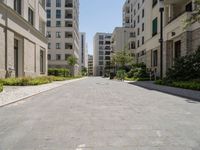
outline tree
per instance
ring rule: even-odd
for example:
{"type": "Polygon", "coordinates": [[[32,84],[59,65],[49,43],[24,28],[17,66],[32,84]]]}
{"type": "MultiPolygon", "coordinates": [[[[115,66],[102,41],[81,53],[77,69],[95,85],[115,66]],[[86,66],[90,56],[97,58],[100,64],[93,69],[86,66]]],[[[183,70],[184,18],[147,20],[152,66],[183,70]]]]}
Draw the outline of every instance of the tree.
{"type": "Polygon", "coordinates": [[[119,66],[120,68],[125,69],[126,66],[133,64],[134,60],[134,58],[130,53],[123,51],[119,51],[121,52],[116,52],[116,53],[112,55],[111,60],[112,64],[115,65],[119,66]]]}
{"type": "Polygon", "coordinates": [[[85,68],[84,66],[81,70],[81,72],[82,76],[86,76],[88,71],[87,70],[86,66],[85,68]]]}
{"type": "Polygon", "coordinates": [[[190,26],[194,23],[196,22],[200,22],[200,0],[195,0],[194,4],[195,6],[194,10],[192,11],[194,12],[192,12],[190,17],[184,21],[185,25],[184,28],[186,28],[190,26]]]}
{"type": "Polygon", "coordinates": [[[78,63],[78,59],[74,56],[71,56],[67,58],[67,62],[68,64],[71,68],[71,75],[73,75],[73,67],[78,63]]]}

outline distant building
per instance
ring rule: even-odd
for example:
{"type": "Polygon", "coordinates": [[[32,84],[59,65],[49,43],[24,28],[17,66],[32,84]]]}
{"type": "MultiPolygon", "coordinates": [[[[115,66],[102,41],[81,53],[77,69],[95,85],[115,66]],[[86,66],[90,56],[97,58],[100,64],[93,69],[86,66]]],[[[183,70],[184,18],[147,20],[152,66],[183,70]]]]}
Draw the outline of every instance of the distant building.
{"type": "MultiPolygon", "coordinates": [[[[46,7],[47,17],[47,36],[49,40],[48,45],[48,51],[49,49],[48,58],[48,64],[49,68],[65,68],[69,67],[67,63],[67,58],[73,55],[74,56],[79,59],[79,0],[47,0],[46,3],[47,9],[46,7]]],[[[77,64],[74,68],[74,74],[78,74],[79,70],[79,65],[77,64]]]]}
{"type": "Polygon", "coordinates": [[[93,76],[93,56],[92,55],[88,55],[88,74],[89,76],[93,76]]]}
{"type": "Polygon", "coordinates": [[[94,76],[102,76],[108,73],[111,61],[111,38],[112,34],[110,33],[96,33],[94,37],[94,46],[93,66],[93,70],[94,76]]]}
{"type": "Polygon", "coordinates": [[[80,32],[80,42],[79,46],[80,44],[79,49],[80,47],[79,54],[79,64],[80,68],[85,68],[83,67],[88,68],[88,52],[86,40],[86,33],[80,32]]]}
{"type": "Polygon", "coordinates": [[[46,23],[45,0],[34,0],[30,1],[12,0],[0,0],[0,60],[0,78],[11,77],[36,76],[43,75],[47,75],[47,40],[45,36],[46,28],[46,23]]]}

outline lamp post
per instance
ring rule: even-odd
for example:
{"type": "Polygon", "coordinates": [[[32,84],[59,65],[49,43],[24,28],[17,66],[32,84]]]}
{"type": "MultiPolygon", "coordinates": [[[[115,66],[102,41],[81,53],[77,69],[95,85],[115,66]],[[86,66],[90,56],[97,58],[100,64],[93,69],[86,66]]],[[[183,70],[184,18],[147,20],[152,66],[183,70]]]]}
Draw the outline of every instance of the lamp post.
{"type": "Polygon", "coordinates": [[[164,5],[164,0],[159,0],[159,4],[160,18],[160,41],[159,39],[160,45],[160,77],[162,80],[163,76],[163,19],[164,5]]]}

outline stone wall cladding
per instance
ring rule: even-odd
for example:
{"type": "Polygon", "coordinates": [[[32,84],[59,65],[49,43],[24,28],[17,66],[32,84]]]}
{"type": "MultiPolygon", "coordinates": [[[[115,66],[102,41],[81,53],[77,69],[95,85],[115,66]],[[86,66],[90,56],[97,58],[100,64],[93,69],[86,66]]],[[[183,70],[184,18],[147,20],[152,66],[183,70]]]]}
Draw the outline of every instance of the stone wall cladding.
{"type": "Polygon", "coordinates": [[[196,51],[199,47],[200,45],[200,28],[195,30],[192,32],[192,52],[196,51]]]}

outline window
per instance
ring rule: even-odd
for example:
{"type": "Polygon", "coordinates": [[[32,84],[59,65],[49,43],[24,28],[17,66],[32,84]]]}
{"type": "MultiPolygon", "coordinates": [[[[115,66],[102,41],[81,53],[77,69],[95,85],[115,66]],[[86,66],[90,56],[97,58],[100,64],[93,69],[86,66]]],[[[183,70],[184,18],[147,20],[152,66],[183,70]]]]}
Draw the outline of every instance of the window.
{"type": "Polygon", "coordinates": [[[144,30],[144,22],[142,25],[142,33],[144,30]]]}
{"type": "Polygon", "coordinates": [[[157,18],[155,18],[152,23],[152,36],[155,36],[156,35],[158,31],[157,32],[158,28],[158,25],[157,18]]]}
{"type": "Polygon", "coordinates": [[[61,27],[61,21],[56,21],[56,27],[61,27]]]}
{"type": "Polygon", "coordinates": [[[65,54],[65,60],[66,60],[72,55],[69,54],[65,54]]]}
{"type": "Polygon", "coordinates": [[[99,60],[103,61],[104,57],[103,56],[99,56],[99,60]]]}
{"type": "Polygon", "coordinates": [[[104,54],[103,51],[99,51],[99,55],[103,55],[104,54]]]}
{"type": "Polygon", "coordinates": [[[61,32],[56,32],[56,38],[61,38],[61,32]]]}
{"type": "Polygon", "coordinates": [[[51,38],[51,32],[49,31],[47,31],[47,38],[51,38]]]}
{"type": "Polygon", "coordinates": [[[140,35],[140,28],[138,28],[137,33],[137,35],[140,35]]]}
{"type": "Polygon", "coordinates": [[[21,13],[21,0],[14,0],[14,10],[18,12],[20,15],[21,13]]]}
{"type": "Polygon", "coordinates": [[[142,11],[142,18],[144,18],[144,8],[142,11]]]}
{"type": "Polygon", "coordinates": [[[72,38],[73,36],[72,32],[65,32],[65,38],[72,38]]]}
{"type": "Polygon", "coordinates": [[[48,49],[51,49],[51,43],[48,43],[48,49]]]}
{"type": "Polygon", "coordinates": [[[47,7],[51,7],[51,0],[47,0],[46,3],[46,5],[47,7]]]}
{"type": "Polygon", "coordinates": [[[40,50],[40,72],[42,75],[45,71],[45,54],[44,56],[45,52],[42,50],[40,50]]]}
{"type": "Polygon", "coordinates": [[[47,12],[47,18],[51,18],[51,10],[48,9],[47,12]]]}
{"type": "Polygon", "coordinates": [[[56,18],[61,18],[61,10],[56,10],[56,18]]]}
{"type": "Polygon", "coordinates": [[[51,60],[51,54],[48,54],[48,60],[51,60]]]}
{"type": "Polygon", "coordinates": [[[60,54],[56,54],[56,60],[61,60],[61,55],[60,54]]]}
{"type": "Polygon", "coordinates": [[[103,61],[99,61],[99,65],[103,65],[104,64],[103,61]]]}
{"type": "Polygon", "coordinates": [[[33,26],[34,22],[34,14],[32,9],[30,8],[28,8],[28,22],[30,22],[33,26]]]}
{"type": "Polygon", "coordinates": [[[61,7],[61,0],[56,0],[56,7],[61,7]]]}
{"type": "Polygon", "coordinates": [[[47,27],[51,27],[51,21],[49,19],[47,22],[47,27]]]}
{"type": "Polygon", "coordinates": [[[65,21],[65,27],[73,27],[73,23],[69,21],[65,21]]]}
{"type": "Polygon", "coordinates": [[[157,65],[158,57],[158,53],[156,49],[154,52],[153,50],[153,67],[156,67],[157,65]]]}
{"type": "Polygon", "coordinates": [[[144,35],[142,38],[142,46],[144,43],[144,35]]]}
{"type": "Polygon", "coordinates": [[[72,50],[73,49],[73,45],[70,43],[65,43],[65,49],[69,49],[72,50]]]}
{"type": "Polygon", "coordinates": [[[56,43],[56,49],[60,49],[61,47],[60,48],[60,43],[56,43]]]}
{"type": "Polygon", "coordinates": [[[68,1],[70,0],[65,0],[65,7],[73,7],[73,3],[71,2],[68,1]]]}
{"type": "Polygon", "coordinates": [[[137,47],[140,47],[140,40],[138,40],[137,43],[137,47]]]}
{"type": "Polygon", "coordinates": [[[176,43],[175,41],[175,50],[174,54],[175,56],[173,57],[178,58],[181,56],[181,41],[177,41],[176,43]]]}
{"type": "Polygon", "coordinates": [[[139,24],[140,20],[140,15],[138,15],[138,21],[137,21],[139,24]]]}
{"type": "Polygon", "coordinates": [[[103,45],[104,43],[104,41],[99,41],[99,45],[103,45]]]}
{"type": "Polygon", "coordinates": [[[152,0],[152,7],[153,7],[157,4],[158,0],[152,0]]]}
{"type": "Polygon", "coordinates": [[[99,35],[99,39],[102,40],[104,39],[104,36],[103,35],[99,35]]]}

